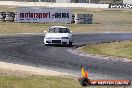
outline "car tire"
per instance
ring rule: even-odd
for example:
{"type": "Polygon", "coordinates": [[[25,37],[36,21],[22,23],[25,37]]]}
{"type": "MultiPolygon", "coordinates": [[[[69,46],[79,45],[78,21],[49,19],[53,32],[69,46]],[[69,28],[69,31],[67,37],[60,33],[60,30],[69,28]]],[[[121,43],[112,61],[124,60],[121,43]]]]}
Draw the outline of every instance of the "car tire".
{"type": "Polygon", "coordinates": [[[49,46],[49,44],[45,44],[45,46],[49,46]]]}
{"type": "Polygon", "coordinates": [[[69,42],[69,46],[72,46],[72,42],[69,42]]]}

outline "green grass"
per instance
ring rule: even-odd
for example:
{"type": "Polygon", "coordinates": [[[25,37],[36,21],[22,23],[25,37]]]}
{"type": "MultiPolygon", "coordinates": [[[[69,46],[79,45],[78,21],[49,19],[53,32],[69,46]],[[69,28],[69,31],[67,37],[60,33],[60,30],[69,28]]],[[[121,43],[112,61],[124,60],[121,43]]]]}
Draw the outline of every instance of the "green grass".
{"type": "Polygon", "coordinates": [[[73,88],[71,87],[75,86],[75,88],[79,88],[80,86],[77,81],[72,79],[64,78],[63,79],[59,77],[58,78],[56,77],[43,77],[39,76],[27,77],[23,77],[7,76],[0,76],[0,88],[73,88]],[[71,83],[69,82],[70,80],[71,82],[71,83]]]}
{"type": "Polygon", "coordinates": [[[120,42],[116,42],[110,43],[105,43],[92,45],[88,45],[81,48],[79,49],[82,51],[84,51],[91,54],[98,54],[110,56],[125,57],[132,60],[132,41],[124,41],[120,42]]]}
{"type": "MultiPolygon", "coordinates": [[[[44,76],[36,76],[24,77],[8,76],[4,76],[0,75],[0,88],[85,88],[81,86],[78,81],[76,77],[76,79],[70,78],[55,77],[47,76],[48,77],[44,76]]],[[[106,86],[104,87],[98,86],[100,87],[96,86],[97,87],[93,86],[90,86],[92,87],[85,87],[88,88],[124,88],[122,87],[110,87],[112,86],[108,87],[106,86]]]]}
{"type": "MultiPolygon", "coordinates": [[[[43,24],[45,23],[38,24],[40,23],[18,23],[4,22],[0,22],[0,34],[4,34],[17,33],[44,33],[42,32],[46,30],[51,26],[56,25],[60,25],[67,26],[74,32],[88,32],[92,33],[105,32],[132,32],[132,16],[132,11],[130,10],[122,10],[100,9],[90,9],[78,8],[73,8],[72,11],[75,15],[75,13],[80,13],[93,14],[93,24],[66,24],[52,23],[43,24]]],[[[0,11],[11,11],[15,12],[17,7],[5,6],[0,6],[0,11]]]]}
{"type": "Polygon", "coordinates": [[[130,28],[132,27],[130,27],[131,25],[128,25],[129,28],[125,30],[123,29],[110,30],[108,29],[109,30],[105,29],[98,29],[100,28],[99,26],[101,25],[95,24],[88,24],[90,25],[80,24],[77,25],[73,24],[47,24],[31,23],[0,23],[0,34],[4,34],[19,33],[42,33],[50,27],[54,25],[59,25],[68,26],[66,27],[70,28],[71,31],[76,32],[85,32],[92,33],[107,32],[131,32],[131,31],[130,28]]]}

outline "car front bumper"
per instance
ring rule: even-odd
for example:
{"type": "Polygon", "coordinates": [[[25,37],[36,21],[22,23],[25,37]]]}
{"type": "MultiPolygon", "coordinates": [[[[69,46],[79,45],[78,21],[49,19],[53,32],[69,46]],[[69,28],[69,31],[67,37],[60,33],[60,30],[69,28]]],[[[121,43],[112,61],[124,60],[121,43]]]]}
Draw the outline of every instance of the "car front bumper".
{"type": "Polygon", "coordinates": [[[69,40],[70,39],[48,39],[44,38],[44,44],[50,44],[48,45],[52,44],[63,45],[68,45],[70,43],[69,40]]]}

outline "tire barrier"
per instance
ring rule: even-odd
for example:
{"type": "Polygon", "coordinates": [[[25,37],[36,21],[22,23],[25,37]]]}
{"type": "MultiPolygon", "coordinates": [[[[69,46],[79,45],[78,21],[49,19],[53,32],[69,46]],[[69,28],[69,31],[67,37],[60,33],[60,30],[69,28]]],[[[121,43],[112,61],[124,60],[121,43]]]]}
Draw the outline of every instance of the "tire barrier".
{"type": "Polygon", "coordinates": [[[0,12],[0,22],[14,22],[15,14],[14,12],[0,12]]]}
{"type": "Polygon", "coordinates": [[[92,14],[75,14],[75,19],[74,17],[75,21],[75,24],[92,24],[93,16],[92,14]]]}
{"type": "Polygon", "coordinates": [[[16,22],[17,18],[17,13],[15,13],[14,22],[16,22]]]}
{"type": "Polygon", "coordinates": [[[76,15],[72,14],[72,19],[71,23],[75,23],[75,16],[76,15]]]}
{"type": "Polygon", "coordinates": [[[6,12],[6,14],[5,21],[8,22],[13,22],[15,17],[15,13],[13,12],[6,12]]]}
{"type": "Polygon", "coordinates": [[[7,12],[0,12],[0,22],[4,22],[5,21],[6,13],[7,12]]]}

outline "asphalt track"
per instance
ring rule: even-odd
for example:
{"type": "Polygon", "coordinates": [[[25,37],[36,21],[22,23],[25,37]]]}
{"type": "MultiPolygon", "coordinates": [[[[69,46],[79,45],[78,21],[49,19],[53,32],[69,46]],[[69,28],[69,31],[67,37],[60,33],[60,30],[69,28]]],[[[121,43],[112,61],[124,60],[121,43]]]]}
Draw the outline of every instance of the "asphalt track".
{"type": "Polygon", "coordinates": [[[109,42],[127,40],[132,40],[132,33],[104,33],[92,34],[84,33],[82,34],[73,34],[73,38],[74,42],[73,43],[73,47],[57,46],[45,46],[43,43],[43,39],[44,35],[24,35],[4,36],[0,36],[0,61],[4,61],[5,62],[21,64],[33,66],[38,67],[43,67],[52,68],[56,70],[62,70],[70,72],[74,72],[73,74],[79,73],[80,71],[80,66],[83,65],[87,67],[91,75],[92,74],[96,74],[94,75],[100,74],[102,75],[102,79],[106,75],[110,77],[113,77],[123,79],[128,79],[132,80],[132,63],[130,62],[125,62],[108,60],[104,60],[95,58],[91,58],[75,55],[69,52],[68,53],[68,49],[74,49],[74,48],[85,44],[89,44],[105,42],[109,42]]]}

